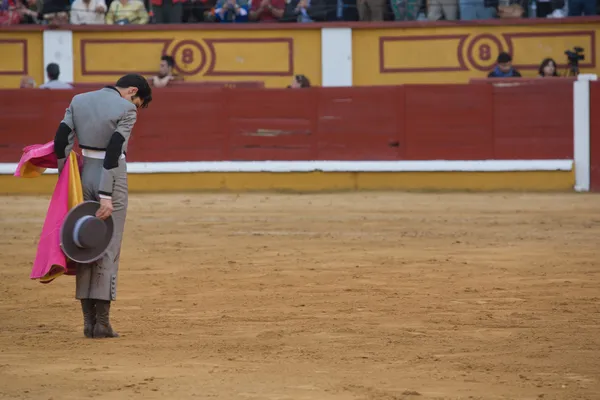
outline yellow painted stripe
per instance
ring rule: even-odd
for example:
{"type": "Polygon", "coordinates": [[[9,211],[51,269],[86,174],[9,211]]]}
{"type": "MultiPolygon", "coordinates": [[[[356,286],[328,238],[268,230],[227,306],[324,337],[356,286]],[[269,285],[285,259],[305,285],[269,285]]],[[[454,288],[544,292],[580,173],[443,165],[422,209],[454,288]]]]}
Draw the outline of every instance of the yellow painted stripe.
{"type": "MultiPolygon", "coordinates": [[[[290,191],[307,192],[353,190],[458,190],[481,191],[504,190],[551,191],[572,191],[574,186],[574,171],[520,171],[518,172],[330,172],[276,173],[263,172],[249,173],[237,172],[227,173],[221,172],[162,174],[130,174],[128,178],[130,193],[143,192],[221,191],[290,191]]],[[[57,175],[44,175],[38,178],[26,179],[5,175],[0,177],[0,194],[51,194],[57,181],[57,175]]]]}

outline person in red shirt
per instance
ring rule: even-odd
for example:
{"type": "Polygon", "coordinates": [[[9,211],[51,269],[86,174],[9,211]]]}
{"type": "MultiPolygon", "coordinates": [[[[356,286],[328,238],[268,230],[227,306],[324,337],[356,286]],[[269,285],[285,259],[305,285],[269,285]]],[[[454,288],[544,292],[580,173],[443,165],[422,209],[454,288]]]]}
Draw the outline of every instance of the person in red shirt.
{"type": "Polygon", "coordinates": [[[254,21],[263,22],[276,22],[280,20],[283,16],[286,4],[285,0],[253,0],[251,6],[250,16],[250,20],[254,21]]]}

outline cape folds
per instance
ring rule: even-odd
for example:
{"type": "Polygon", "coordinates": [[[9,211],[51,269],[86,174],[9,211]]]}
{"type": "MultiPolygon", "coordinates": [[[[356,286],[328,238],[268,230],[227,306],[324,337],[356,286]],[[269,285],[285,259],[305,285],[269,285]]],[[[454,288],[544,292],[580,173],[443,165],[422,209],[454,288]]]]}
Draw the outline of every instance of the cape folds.
{"type": "MultiPolygon", "coordinates": [[[[30,279],[38,280],[42,283],[49,283],[63,274],[74,275],[76,270],[76,264],[67,258],[62,251],[60,245],[60,229],[69,210],[83,201],[83,197],[80,173],[83,163],[82,156],[71,151],[63,169],[60,174],[51,199],[38,244],[36,255],[30,275],[30,279]]],[[[13,176],[24,178],[34,178],[42,175],[47,168],[58,168],[58,161],[54,151],[54,143],[50,142],[43,145],[38,144],[29,146],[23,149],[23,154],[15,172],[13,176]]]]}

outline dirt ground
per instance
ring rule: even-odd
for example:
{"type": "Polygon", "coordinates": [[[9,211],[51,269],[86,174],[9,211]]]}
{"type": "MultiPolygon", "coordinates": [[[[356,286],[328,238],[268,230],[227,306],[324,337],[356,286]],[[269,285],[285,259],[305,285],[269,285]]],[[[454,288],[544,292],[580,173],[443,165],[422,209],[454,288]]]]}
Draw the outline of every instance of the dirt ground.
{"type": "Polygon", "coordinates": [[[568,399],[600,399],[600,197],[580,194],[459,194],[349,193],[315,195],[223,194],[132,195],[118,286],[118,300],[113,303],[112,322],[122,338],[105,340],[83,338],[81,309],[74,298],[74,277],[61,277],[46,286],[28,278],[49,197],[4,197],[0,206],[0,398],[15,399],[243,399],[291,400],[568,399]]]}

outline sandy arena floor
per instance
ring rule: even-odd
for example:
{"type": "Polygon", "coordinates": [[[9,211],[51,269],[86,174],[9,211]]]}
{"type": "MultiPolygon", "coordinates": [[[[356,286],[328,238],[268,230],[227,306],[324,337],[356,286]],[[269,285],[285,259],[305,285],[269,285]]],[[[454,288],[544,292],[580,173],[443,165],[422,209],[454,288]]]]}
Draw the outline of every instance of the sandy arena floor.
{"type": "Polygon", "coordinates": [[[47,286],[27,279],[49,198],[6,197],[0,206],[0,298],[0,399],[225,399],[356,400],[503,399],[600,399],[600,197],[591,195],[499,194],[369,194],[310,195],[222,194],[132,195],[120,273],[118,301],[113,304],[112,322],[123,338],[110,340],[83,339],[79,304],[74,299],[74,277],[62,277],[47,286]]]}

